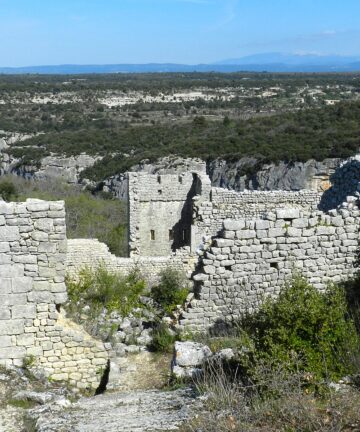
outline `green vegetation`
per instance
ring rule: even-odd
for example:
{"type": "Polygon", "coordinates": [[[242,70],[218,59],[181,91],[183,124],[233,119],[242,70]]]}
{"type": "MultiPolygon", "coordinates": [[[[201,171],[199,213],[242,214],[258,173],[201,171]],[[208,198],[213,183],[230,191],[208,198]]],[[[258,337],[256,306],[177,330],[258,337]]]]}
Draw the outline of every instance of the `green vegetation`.
{"type": "Polygon", "coordinates": [[[256,157],[260,164],[267,161],[321,159],[328,157],[346,157],[356,152],[359,142],[359,114],[360,74],[306,74],[236,73],[230,74],[208,73],[165,74],[128,74],[53,76],[30,75],[0,76],[0,136],[14,132],[31,133],[33,137],[13,144],[8,151],[21,159],[20,164],[38,163],[41,158],[52,153],[74,155],[83,152],[103,155],[104,159],[83,173],[84,177],[98,181],[127,169],[144,159],[152,161],[160,157],[173,154],[210,160],[220,157],[230,159],[246,156],[256,157]],[[119,96],[131,99],[131,103],[115,106],[106,101],[119,96]],[[178,95],[191,90],[201,90],[201,97],[190,99],[178,95]],[[328,100],[340,101],[336,106],[325,106],[328,100]]]}
{"type": "MultiPolygon", "coordinates": [[[[247,316],[229,330],[228,336],[212,337],[206,341],[202,335],[201,341],[208,343],[212,349],[232,348],[237,355],[229,361],[216,360],[208,363],[203,376],[194,382],[199,393],[206,393],[208,397],[205,403],[205,414],[199,416],[183,428],[181,432],[188,432],[201,429],[212,432],[273,431],[293,432],[342,431],[358,430],[360,426],[360,418],[357,406],[360,402],[360,393],[358,387],[360,340],[353,317],[357,305],[341,286],[331,286],[324,292],[320,293],[300,276],[296,276],[281,292],[277,299],[267,299],[256,314],[247,316]],[[347,376],[352,383],[339,391],[334,390],[334,383],[347,376]],[[351,310],[347,303],[351,300],[351,310]]],[[[359,285],[354,281],[352,288],[359,285]]]]}
{"type": "Polygon", "coordinates": [[[160,305],[163,310],[168,314],[171,314],[176,309],[177,305],[183,305],[190,290],[186,286],[186,279],[183,273],[171,268],[167,268],[160,273],[160,281],[158,285],[152,287],[150,295],[155,302],[160,305]]]}
{"type": "Polygon", "coordinates": [[[260,360],[286,366],[288,370],[294,372],[299,370],[310,373],[315,380],[323,379],[328,380],[339,379],[345,375],[356,372],[354,362],[360,353],[360,340],[356,330],[354,322],[349,316],[345,292],[341,287],[331,286],[322,294],[302,278],[297,275],[290,285],[284,288],[276,300],[267,299],[257,313],[247,317],[242,321],[242,330],[246,335],[253,348],[253,355],[257,362],[260,360]]]}
{"type": "Polygon", "coordinates": [[[28,198],[35,198],[47,200],[65,200],[66,214],[67,238],[96,238],[108,245],[111,252],[119,256],[127,256],[127,208],[125,203],[115,198],[109,199],[104,199],[104,195],[94,195],[87,191],[83,191],[79,187],[63,184],[57,180],[37,181],[28,181],[15,176],[5,176],[0,182],[0,196],[2,195],[1,191],[5,191],[7,199],[20,201],[24,201],[28,198]]]}
{"type": "Polygon", "coordinates": [[[95,316],[101,312],[104,307],[108,312],[117,311],[125,318],[135,308],[140,306],[139,299],[145,289],[145,283],[140,277],[139,273],[135,271],[126,276],[113,272],[108,271],[103,264],[95,269],[85,268],[80,271],[76,280],[68,278],[67,283],[69,302],[68,308],[72,315],[78,315],[84,306],[89,305],[92,314],[95,316]]]}
{"type": "Polygon", "coordinates": [[[8,201],[15,200],[17,196],[17,191],[14,185],[11,181],[5,180],[4,180],[0,182],[0,196],[3,200],[8,201]]]}
{"type": "Polygon", "coordinates": [[[256,157],[260,162],[275,161],[305,161],[312,158],[320,160],[330,157],[348,157],[358,150],[360,143],[360,102],[353,102],[322,108],[233,122],[230,126],[222,121],[204,121],[203,117],[196,117],[194,122],[186,124],[174,124],[146,126],[131,126],[124,128],[97,129],[91,128],[40,135],[12,146],[11,151],[17,157],[22,156],[27,160],[34,156],[33,148],[41,148],[44,156],[51,152],[70,155],[85,152],[89,154],[100,154],[106,157],[81,173],[83,177],[98,181],[117,173],[125,171],[135,164],[145,159],[153,161],[161,157],[174,154],[187,157],[200,157],[206,160],[211,160],[220,157],[230,160],[248,156],[256,157]]]}
{"type": "Polygon", "coordinates": [[[152,336],[152,340],[151,344],[149,348],[156,352],[168,353],[172,353],[174,348],[174,343],[179,339],[178,335],[171,330],[169,328],[165,323],[159,322],[152,331],[151,336],[152,336]]]}

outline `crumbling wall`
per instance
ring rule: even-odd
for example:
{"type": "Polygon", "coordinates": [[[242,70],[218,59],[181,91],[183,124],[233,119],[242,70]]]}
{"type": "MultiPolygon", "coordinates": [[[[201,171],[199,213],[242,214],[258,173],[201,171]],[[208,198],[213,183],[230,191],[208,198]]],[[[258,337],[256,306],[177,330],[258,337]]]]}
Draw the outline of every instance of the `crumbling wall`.
{"type": "Polygon", "coordinates": [[[237,318],[244,313],[254,311],[262,301],[266,295],[276,296],[285,282],[290,279],[293,272],[298,269],[317,289],[323,290],[328,282],[337,282],[351,277],[354,273],[354,264],[359,237],[359,210],[353,204],[346,209],[332,210],[327,214],[320,211],[310,211],[297,208],[285,208],[270,212],[259,218],[239,218],[224,221],[222,233],[216,238],[201,260],[201,270],[193,278],[196,282],[197,298],[192,301],[181,322],[181,327],[193,330],[203,330],[223,321],[230,321],[237,318]]]}
{"type": "Polygon", "coordinates": [[[168,268],[172,268],[181,271],[185,271],[189,277],[194,270],[197,261],[197,257],[191,256],[189,247],[180,249],[174,254],[162,257],[146,257],[134,256],[130,258],[122,258],[111,254],[106,244],[100,242],[96,239],[73,239],[68,241],[68,246],[65,265],[67,273],[76,277],[80,270],[86,267],[96,269],[99,265],[103,265],[110,271],[117,272],[126,275],[134,270],[138,270],[149,286],[156,284],[159,280],[159,273],[168,268]]]}
{"type": "Polygon", "coordinates": [[[64,201],[48,202],[37,200],[28,200],[24,203],[10,203],[0,202],[0,364],[7,366],[14,365],[21,366],[26,358],[48,377],[54,380],[66,381],[80,388],[96,388],[101,377],[97,372],[107,364],[107,354],[102,343],[93,339],[80,328],[64,318],[60,311],[60,307],[67,299],[65,282],[66,234],[64,201]]]}
{"type": "Polygon", "coordinates": [[[292,207],[307,210],[312,210],[317,209],[322,195],[317,192],[308,190],[294,192],[280,191],[251,191],[237,192],[225,189],[217,188],[212,188],[210,199],[199,199],[194,202],[194,230],[197,244],[201,244],[203,236],[211,237],[216,235],[221,231],[224,220],[229,219],[261,217],[268,212],[280,208],[292,207]]]}

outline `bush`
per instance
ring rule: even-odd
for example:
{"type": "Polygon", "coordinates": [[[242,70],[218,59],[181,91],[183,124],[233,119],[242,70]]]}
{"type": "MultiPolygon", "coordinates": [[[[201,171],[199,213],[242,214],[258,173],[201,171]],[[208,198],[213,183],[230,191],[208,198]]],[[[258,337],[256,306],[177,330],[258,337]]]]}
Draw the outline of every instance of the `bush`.
{"type": "Polygon", "coordinates": [[[175,341],[178,340],[178,336],[168,328],[168,326],[164,323],[158,323],[158,325],[153,329],[152,334],[152,340],[151,344],[149,348],[154,351],[159,352],[171,353],[173,350],[175,341]]]}
{"type": "Polygon", "coordinates": [[[139,273],[135,271],[126,276],[108,271],[103,264],[96,269],[84,268],[80,272],[76,282],[67,277],[67,283],[69,299],[69,306],[70,312],[75,312],[79,311],[79,306],[83,306],[90,304],[92,312],[97,313],[102,309],[106,307],[107,312],[118,311],[123,317],[128,316],[132,309],[140,306],[139,299],[145,289],[145,283],[140,277],[139,273]]]}
{"type": "Polygon", "coordinates": [[[17,196],[17,191],[15,186],[11,181],[5,180],[0,183],[0,196],[3,200],[8,201],[12,199],[14,200],[17,196]]]}
{"type": "Polygon", "coordinates": [[[242,329],[249,337],[251,350],[256,363],[262,360],[284,366],[291,372],[300,370],[308,373],[315,379],[321,379],[334,380],[355,372],[356,363],[354,359],[358,358],[359,348],[359,338],[353,321],[348,313],[345,293],[343,289],[337,286],[330,286],[323,294],[309,284],[301,276],[296,276],[291,283],[282,290],[278,298],[266,300],[257,313],[242,320],[242,329]]]}
{"type": "Polygon", "coordinates": [[[182,273],[174,269],[168,268],[160,273],[160,283],[152,288],[150,294],[154,301],[155,301],[163,308],[165,312],[171,314],[175,310],[177,305],[181,305],[184,303],[189,292],[188,288],[185,286],[186,280],[182,273]]]}

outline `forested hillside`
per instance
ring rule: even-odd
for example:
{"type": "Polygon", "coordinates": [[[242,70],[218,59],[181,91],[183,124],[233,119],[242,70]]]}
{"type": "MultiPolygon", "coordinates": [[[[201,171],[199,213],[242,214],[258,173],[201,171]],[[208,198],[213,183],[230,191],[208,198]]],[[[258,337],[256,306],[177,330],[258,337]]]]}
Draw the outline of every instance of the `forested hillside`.
{"type": "Polygon", "coordinates": [[[95,180],[100,180],[118,172],[122,172],[144,159],[153,161],[160,157],[174,154],[186,157],[198,157],[209,160],[219,157],[227,159],[236,159],[245,156],[255,156],[260,162],[271,161],[305,161],[313,158],[319,160],[331,157],[344,158],[356,153],[360,145],[360,101],[332,106],[245,120],[230,120],[227,116],[221,121],[210,121],[202,116],[195,117],[191,123],[143,126],[113,127],[93,127],[70,131],[48,133],[31,138],[11,148],[11,152],[18,157],[22,157],[27,161],[32,161],[51,153],[71,155],[82,153],[104,155],[104,159],[83,172],[83,176],[95,180]]]}

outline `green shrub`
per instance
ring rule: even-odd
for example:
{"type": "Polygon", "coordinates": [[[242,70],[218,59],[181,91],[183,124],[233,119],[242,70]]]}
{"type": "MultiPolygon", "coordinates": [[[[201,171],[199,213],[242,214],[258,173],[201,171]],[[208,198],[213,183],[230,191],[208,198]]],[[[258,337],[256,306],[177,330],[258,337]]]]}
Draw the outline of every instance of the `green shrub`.
{"type": "Polygon", "coordinates": [[[337,379],[347,374],[355,372],[355,366],[354,359],[358,357],[359,349],[359,340],[353,320],[348,316],[346,298],[344,290],[337,286],[329,286],[326,291],[322,293],[309,284],[301,276],[296,276],[291,283],[283,289],[277,299],[267,299],[256,314],[247,317],[242,322],[242,328],[249,337],[249,348],[256,362],[264,361],[283,365],[290,371],[302,370],[310,373],[315,379],[337,379]]]}
{"type": "Polygon", "coordinates": [[[0,184],[0,196],[2,199],[6,201],[10,201],[11,199],[15,199],[17,195],[17,191],[15,186],[12,182],[7,180],[3,180],[0,184]]]}
{"type": "Polygon", "coordinates": [[[175,310],[177,305],[181,305],[184,303],[189,292],[188,288],[185,286],[186,280],[183,274],[175,269],[167,268],[160,273],[160,283],[152,288],[150,294],[153,299],[163,308],[165,312],[171,314],[175,310]]]}
{"type": "Polygon", "coordinates": [[[175,341],[178,340],[178,336],[169,330],[168,326],[164,323],[160,323],[152,330],[152,341],[150,347],[153,351],[171,353],[173,349],[175,341]]]}
{"type": "Polygon", "coordinates": [[[103,264],[96,269],[85,268],[80,271],[77,281],[74,281],[67,278],[67,283],[69,299],[69,308],[73,311],[78,309],[80,304],[84,305],[90,304],[95,313],[102,308],[106,308],[108,313],[116,310],[124,317],[128,315],[134,307],[140,307],[139,298],[143,293],[145,289],[145,283],[140,277],[139,273],[135,271],[126,276],[108,271],[103,264]]]}

